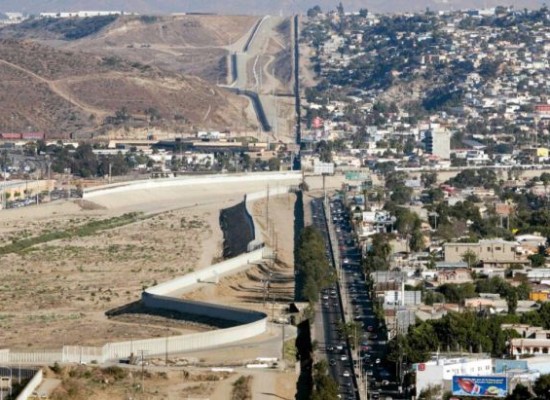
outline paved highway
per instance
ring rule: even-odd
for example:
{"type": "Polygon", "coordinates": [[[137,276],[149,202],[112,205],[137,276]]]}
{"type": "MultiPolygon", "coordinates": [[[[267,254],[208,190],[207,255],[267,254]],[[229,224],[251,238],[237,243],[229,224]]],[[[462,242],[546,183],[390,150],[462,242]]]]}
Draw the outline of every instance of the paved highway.
{"type": "MultiPolygon", "coordinates": [[[[354,400],[359,399],[358,395],[356,381],[353,376],[353,369],[350,350],[347,340],[342,337],[338,328],[343,322],[343,313],[340,295],[337,284],[322,290],[316,313],[315,335],[320,353],[326,357],[330,367],[330,372],[339,385],[340,399],[354,400]]],[[[326,222],[321,199],[316,199],[311,202],[312,208],[313,224],[321,232],[325,239],[326,247],[326,254],[331,262],[338,261],[333,259],[333,255],[330,246],[326,222]]]]}
{"type": "MultiPolygon", "coordinates": [[[[330,204],[330,223],[334,226],[338,243],[338,259],[334,260],[338,268],[341,293],[336,286],[322,291],[315,321],[323,321],[322,325],[317,322],[315,334],[321,354],[327,358],[331,367],[331,373],[340,386],[340,399],[356,399],[361,392],[361,399],[397,399],[399,395],[393,374],[391,365],[384,365],[387,337],[374,313],[373,302],[368,292],[362,267],[362,255],[353,233],[349,215],[340,200],[333,200],[330,204]],[[351,349],[339,333],[338,326],[344,319],[345,314],[345,321],[356,321],[357,328],[357,349],[351,349]],[[353,350],[353,359],[357,361],[355,373],[350,359],[353,350]],[[357,380],[347,376],[346,370],[356,375],[357,380]],[[365,395],[365,386],[368,386],[367,395],[365,395]]],[[[312,202],[312,209],[314,224],[323,234],[328,244],[327,226],[321,198],[312,202]]],[[[327,249],[327,257],[332,258],[334,254],[327,249]]]]}
{"type": "Polygon", "coordinates": [[[393,371],[393,365],[385,365],[384,358],[386,352],[387,336],[382,323],[378,321],[374,313],[374,305],[365,283],[365,278],[362,268],[362,255],[351,228],[350,217],[341,201],[337,199],[330,203],[332,222],[336,230],[340,256],[339,262],[341,287],[343,291],[342,296],[345,303],[346,319],[355,321],[358,325],[358,347],[354,355],[354,359],[361,360],[357,368],[361,376],[359,380],[361,387],[365,387],[364,378],[368,381],[367,395],[362,394],[364,399],[395,399],[399,397],[393,371]]]}

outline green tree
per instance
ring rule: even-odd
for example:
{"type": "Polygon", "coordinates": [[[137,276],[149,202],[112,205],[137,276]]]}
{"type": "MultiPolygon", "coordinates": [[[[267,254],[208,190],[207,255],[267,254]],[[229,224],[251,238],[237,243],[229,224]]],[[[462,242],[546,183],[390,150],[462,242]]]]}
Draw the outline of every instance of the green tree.
{"type": "Polygon", "coordinates": [[[315,303],[318,299],[318,294],[321,288],[325,287],[335,279],[325,254],[325,246],[323,238],[320,232],[314,226],[308,226],[302,230],[301,234],[298,240],[295,263],[297,271],[301,276],[304,283],[301,294],[305,299],[311,303],[315,303]]]}
{"type": "Polygon", "coordinates": [[[550,374],[542,374],[536,381],[533,387],[533,389],[538,398],[548,400],[546,399],[550,399],[550,374]]]}
{"type": "Polygon", "coordinates": [[[516,291],[514,290],[510,290],[506,297],[507,304],[508,308],[508,314],[515,314],[517,308],[518,302],[518,295],[516,291]]]}
{"type": "Polygon", "coordinates": [[[321,7],[318,5],[315,6],[307,10],[307,14],[308,18],[313,18],[317,17],[320,13],[322,13],[321,7]]]}
{"type": "Polygon", "coordinates": [[[528,400],[533,398],[534,397],[527,387],[520,383],[518,384],[517,384],[512,393],[511,393],[504,399],[507,400],[528,400]]]}
{"type": "Polygon", "coordinates": [[[425,239],[423,234],[420,229],[415,229],[412,233],[410,237],[409,243],[409,247],[410,251],[415,252],[416,252],[424,250],[426,244],[425,243],[425,239]]]}
{"type": "Polygon", "coordinates": [[[278,158],[274,157],[268,160],[268,167],[270,171],[276,171],[280,170],[280,161],[278,158]]]}
{"type": "Polygon", "coordinates": [[[429,385],[428,387],[424,389],[419,393],[418,398],[420,400],[437,400],[441,398],[442,389],[442,385],[429,385]]]}
{"type": "Polygon", "coordinates": [[[328,372],[328,365],[325,359],[313,365],[313,381],[314,385],[311,400],[332,400],[337,398],[339,393],[338,383],[332,378],[328,372]]]}
{"type": "Polygon", "coordinates": [[[528,257],[531,262],[532,266],[536,268],[542,267],[545,265],[546,261],[546,259],[544,255],[539,253],[540,254],[533,254],[528,257]]]}
{"type": "Polygon", "coordinates": [[[462,254],[462,260],[467,263],[469,268],[470,268],[474,266],[478,263],[478,258],[476,254],[476,253],[471,250],[469,250],[462,254]]]}
{"type": "Polygon", "coordinates": [[[477,297],[477,294],[475,290],[475,286],[471,283],[465,283],[463,284],[444,284],[439,287],[439,292],[443,294],[448,302],[462,304],[465,299],[477,297]]]}
{"type": "Polygon", "coordinates": [[[421,180],[423,184],[425,187],[429,187],[437,183],[437,173],[435,172],[423,172],[421,175],[421,180]]]}

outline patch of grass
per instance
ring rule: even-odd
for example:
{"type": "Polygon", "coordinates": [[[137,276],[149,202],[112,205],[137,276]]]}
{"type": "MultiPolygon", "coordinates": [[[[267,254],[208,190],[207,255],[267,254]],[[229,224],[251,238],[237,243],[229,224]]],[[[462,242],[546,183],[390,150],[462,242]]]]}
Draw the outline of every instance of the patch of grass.
{"type": "Polygon", "coordinates": [[[252,376],[241,376],[233,383],[233,387],[231,395],[231,400],[252,400],[251,388],[251,384],[252,376]]]}
{"type": "Polygon", "coordinates": [[[11,244],[0,247],[0,256],[12,253],[19,253],[24,251],[33,246],[44,243],[56,240],[90,236],[103,231],[116,228],[139,221],[142,217],[140,213],[128,213],[120,216],[101,220],[92,221],[80,226],[73,227],[62,231],[51,231],[40,235],[19,240],[15,239],[11,244]]]}
{"type": "Polygon", "coordinates": [[[293,365],[296,363],[297,351],[295,344],[295,339],[291,339],[284,342],[283,347],[284,355],[284,359],[288,365],[293,365]]]}

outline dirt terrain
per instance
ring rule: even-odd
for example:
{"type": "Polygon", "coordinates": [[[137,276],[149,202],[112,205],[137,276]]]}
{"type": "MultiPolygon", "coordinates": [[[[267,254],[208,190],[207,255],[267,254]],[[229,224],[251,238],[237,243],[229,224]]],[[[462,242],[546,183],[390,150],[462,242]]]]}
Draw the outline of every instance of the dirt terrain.
{"type": "Polygon", "coordinates": [[[258,18],[251,16],[184,15],[186,16],[173,16],[153,17],[148,20],[143,17],[122,17],[96,35],[79,40],[61,43],[61,47],[68,49],[81,49],[101,55],[116,55],[125,59],[158,67],[170,71],[200,77],[212,83],[225,83],[227,75],[227,57],[230,53],[226,49],[248,32],[258,18]]]}
{"type": "MultiPolygon", "coordinates": [[[[168,323],[162,318],[139,314],[133,314],[108,320],[104,312],[138,300],[143,288],[210,264],[221,252],[221,232],[218,226],[218,210],[213,208],[208,210],[197,210],[190,209],[143,216],[136,222],[88,236],[52,241],[0,257],[2,280],[0,284],[0,341],[2,347],[21,348],[43,348],[54,349],[70,344],[99,345],[111,340],[121,340],[160,336],[206,330],[205,326],[182,323],[168,323]]],[[[74,230],[91,221],[105,220],[114,216],[112,212],[105,210],[86,211],[71,203],[53,203],[39,207],[3,211],[0,238],[1,245],[53,231],[74,230]]]]}
{"type": "Polygon", "coordinates": [[[238,369],[231,372],[213,372],[209,370],[186,367],[158,368],[153,365],[145,366],[142,374],[141,367],[128,368],[112,367],[103,368],[91,366],[53,366],[45,371],[46,380],[56,380],[60,384],[50,393],[50,398],[61,400],[94,400],[133,399],[137,400],[154,399],[174,400],[179,399],[198,399],[225,400],[244,397],[232,397],[244,377],[248,382],[246,392],[253,400],[265,400],[276,398],[289,400],[294,398],[296,381],[295,371],[283,372],[275,370],[254,370],[238,369]]]}
{"type": "Polygon", "coordinates": [[[43,131],[52,136],[65,136],[72,132],[77,135],[88,135],[92,132],[103,132],[121,127],[140,130],[145,134],[149,126],[173,130],[196,128],[201,129],[254,128],[254,122],[249,123],[247,113],[248,101],[195,77],[186,77],[138,63],[130,63],[116,57],[100,57],[78,52],[60,51],[36,43],[1,40],[0,45],[0,102],[5,105],[0,111],[0,131],[43,131]]]}
{"type": "Polygon", "coordinates": [[[258,223],[269,247],[277,250],[277,261],[266,260],[261,265],[255,266],[243,272],[221,279],[219,284],[206,286],[184,296],[186,298],[200,300],[207,300],[215,298],[219,303],[265,312],[269,315],[271,319],[277,320],[281,315],[282,309],[294,300],[294,274],[293,259],[294,233],[293,218],[295,195],[289,194],[270,198],[269,203],[269,210],[266,206],[267,200],[255,201],[253,208],[253,216],[258,223]],[[266,213],[268,212],[269,228],[266,222],[266,213]],[[267,280],[270,284],[267,290],[267,280]]]}

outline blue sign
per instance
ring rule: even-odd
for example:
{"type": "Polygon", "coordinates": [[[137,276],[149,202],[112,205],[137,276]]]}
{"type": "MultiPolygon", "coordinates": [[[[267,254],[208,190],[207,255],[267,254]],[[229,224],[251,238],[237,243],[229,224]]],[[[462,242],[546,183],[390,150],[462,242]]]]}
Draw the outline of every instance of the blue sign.
{"type": "Polygon", "coordinates": [[[508,391],[507,378],[499,376],[454,376],[452,380],[452,394],[458,396],[483,397],[492,397],[499,398],[506,397],[508,391]]]}
{"type": "Polygon", "coordinates": [[[499,374],[501,373],[505,373],[512,370],[528,371],[528,364],[526,360],[517,360],[495,359],[495,373],[499,374]]]}

